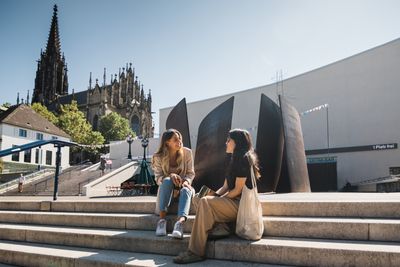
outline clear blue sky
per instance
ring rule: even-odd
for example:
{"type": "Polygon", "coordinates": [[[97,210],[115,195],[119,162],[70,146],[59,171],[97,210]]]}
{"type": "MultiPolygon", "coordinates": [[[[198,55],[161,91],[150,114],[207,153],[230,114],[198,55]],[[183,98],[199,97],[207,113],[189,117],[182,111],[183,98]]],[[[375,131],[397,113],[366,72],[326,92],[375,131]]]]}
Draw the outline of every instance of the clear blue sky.
{"type": "Polygon", "coordinates": [[[107,84],[111,74],[118,73],[118,69],[131,61],[146,91],[152,89],[154,118],[158,132],[158,109],[174,105],[184,96],[191,102],[267,84],[274,82],[276,71],[283,70],[284,79],[336,61],[400,37],[400,1],[378,0],[335,0],[329,1],[273,0],[170,0],[166,1],[140,0],[67,0],[63,1],[31,0],[0,0],[0,104],[6,102],[15,103],[17,91],[25,99],[27,90],[32,94],[36,69],[36,62],[39,58],[40,50],[45,48],[51,21],[53,5],[57,4],[59,8],[58,16],[62,51],[65,55],[68,66],[69,90],[82,91],[88,87],[89,72],[93,72],[93,79],[97,78],[102,82],[103,68],[107,67],[107,84]]]}

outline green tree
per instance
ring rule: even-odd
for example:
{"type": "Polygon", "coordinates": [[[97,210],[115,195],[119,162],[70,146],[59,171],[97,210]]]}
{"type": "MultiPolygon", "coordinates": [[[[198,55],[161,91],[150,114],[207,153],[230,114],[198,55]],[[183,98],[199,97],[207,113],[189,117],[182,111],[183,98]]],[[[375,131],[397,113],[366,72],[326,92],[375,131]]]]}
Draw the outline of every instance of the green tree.
{"type": "MultiPolygon", "coordinates": [[[[58,119],[58,126],[71,136],[72,141],[82,144],[89,145],[99,145],[104,143],[104,137],[98,132],[92,130],[92,126],[87,122],[85,116],[83,112],[79,111],[76,100],[71,103],[72,104],[61,105],[60,109],[60,113],[58,119]]],[[[87,150],[96,150],[95,148],[87,150]]]]}
{"type": "Polygon", "coordinates": [[[31,108],[37,113],[48,120],[49,121],[56,125],[58,124],[58,119],[55,114],[48,110],[47,107],[42,105],[43,104],[37,103],[35,103],[31,105],[31,108]]]}
{"type": "Polygon", "coordinates": [[[11,103],[7,102],[4,103],[0,106],[6,107],[4,108],[9,108],[11,105],[12,107],[11,103]]]}
{"type": "Polygon", "coordinates": [[[113,112],[112,112],[100,118],[99,129],[100,133],[103,135],[107,142],[112,141],[125,139],[128,134],[132,134],[132,136],[136,136],[135,135],[129,127],[129,123],[128,120],[122,117],[117,113],[113,112]]]}

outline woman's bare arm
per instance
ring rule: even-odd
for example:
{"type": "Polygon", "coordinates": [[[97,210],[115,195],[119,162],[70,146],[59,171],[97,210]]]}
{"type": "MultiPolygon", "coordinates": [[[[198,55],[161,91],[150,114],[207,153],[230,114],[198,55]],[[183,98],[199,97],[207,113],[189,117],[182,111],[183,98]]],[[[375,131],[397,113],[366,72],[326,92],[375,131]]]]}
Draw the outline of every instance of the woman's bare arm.
{"type": "Polygon", "coordinates": [[[223,196],[226,197],[230,198],[234,198],[240,195],[247,179],[246,177],[236,177],[235,183],[235,187],[230,191],[224,194],[223,196]]]}
{"type": "Polygon", "coordinates": [[[228,186],[227,181],[225,178],[223,186],[216,191],[216,194],[220,196],[224,195],[228,190],[228,186]]]}

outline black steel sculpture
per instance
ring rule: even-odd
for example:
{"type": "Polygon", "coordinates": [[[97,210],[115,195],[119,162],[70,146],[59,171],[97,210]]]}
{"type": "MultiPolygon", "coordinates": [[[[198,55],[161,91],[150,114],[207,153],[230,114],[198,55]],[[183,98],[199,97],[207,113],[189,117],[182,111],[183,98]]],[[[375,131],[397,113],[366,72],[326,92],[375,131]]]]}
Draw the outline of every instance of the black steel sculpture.
{"type": "Polygon", "coordinates": [[[290,192],[311,192],[307,166],[303,139],[300,119],[299,114],[295,108],[287,101],[285,97],[279,96],[284,134],[285,150],[285,156],[286,162],[283,166],[287,167],[287,173],[289,178],[290,188],[290,192]]]}
{"type": "Polygon", "coordinates": [[[259,158],[261,177],[258,183],[258,192],[267,192],[276,191],[281,173],[282,162],[284,146],[284,141],[283,130],[280,107],[273,101],[265,95],[263,93],[261,96],[256,145],[256,151],[259,158]]]}
{"type": "Polygon", "coordinates": [[[186,147],[191,148],[190,134],[189,129],[188,118],[187,111],[186,100],[184,97],[170,112],[166,121],[166,128],[168,129],[173,128],[177,130],[182,134],[183,144],[186,147]]]}
{"type": "MultiPolygon", "coordinates": [[[[308,174],[299,114],[295,108],[283,97],[279,97],[280,107],[263,93],[261,97],[257,136],[256,149],[259,158],[261,170],[261,178],[258,184],[259,192],[268,192],[272,191],[280,193],[287,192],[310,192],[310,184],[308,174]]],[[[194,163],[196,175],[193,185],[197,192],[203,184],[215,190],[222,186],[224,180],[226,163],[225,143],[228,132],[231,128],[234,97],[231,97],[213,110],[204,118],[199,127],[194,163]]],[[[190,147],[190,138],[185,97],[173,109],[167,118],[166,127],[178,129],[182,134],[185,147],[190,147]]]]}
{"type": "Polygon", "coordinates": [[[202,185],[206,185],[215,191],[223,185],[225,174],[225,165],[226,161],[225,144],[228,132],[231,128],[233,109],[234,97],[231,97],[211,111],[202,121],[199,127],[194,165],[196,173],[196,177],[193,183],[194,187],[198,192],[202,185]]]}

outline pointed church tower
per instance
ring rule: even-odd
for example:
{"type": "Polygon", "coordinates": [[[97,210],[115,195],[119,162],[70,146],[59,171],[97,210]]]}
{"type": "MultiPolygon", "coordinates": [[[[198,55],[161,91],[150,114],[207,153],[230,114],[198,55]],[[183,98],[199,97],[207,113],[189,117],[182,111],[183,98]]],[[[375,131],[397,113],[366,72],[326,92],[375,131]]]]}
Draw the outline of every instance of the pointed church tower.
{"type": "Polygon", "coordinates": [[[61,47],[59,35],[57,11],[57,5],[54,5],[51,26],[47,43],[46,51],[41,53],[38,63],[35,81],[35,85],[32,98],[32,103],[38,102],[47,106],[59,96],[68,95],[68,87],[67,66],[65,62],[65,57],[61,53],[61,47]]]}

